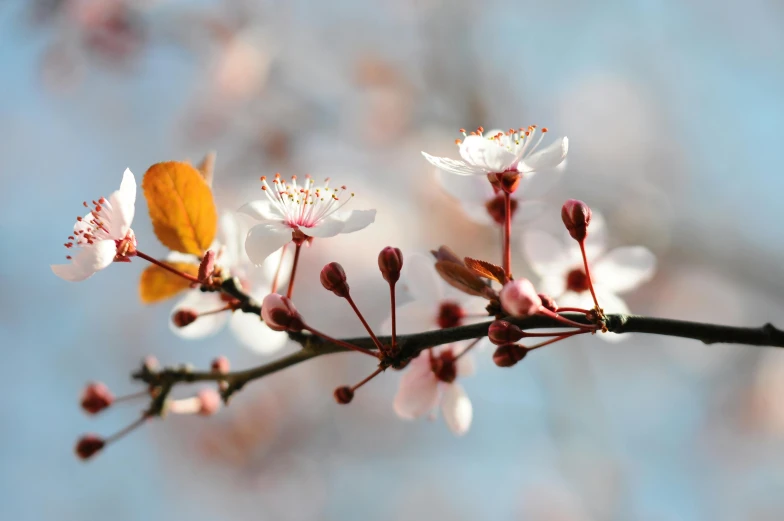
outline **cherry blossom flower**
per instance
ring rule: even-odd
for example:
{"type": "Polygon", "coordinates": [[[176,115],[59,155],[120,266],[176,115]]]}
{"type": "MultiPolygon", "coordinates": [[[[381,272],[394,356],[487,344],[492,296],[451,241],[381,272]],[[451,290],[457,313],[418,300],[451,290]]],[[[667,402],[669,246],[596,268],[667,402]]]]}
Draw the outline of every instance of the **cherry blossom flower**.
{"type": "Polygon", "coordinates": [[[439,404],[448,427],[454,434],[461,436],[469,430],[472,420],[473,412],[472,405],[462,386],[455,380],[459,377],[470,376],[474,371],[473,360],[467,355],[460,356],[452,345],[423,351],[411,361],[402,377],[393,405],[396,414],[403,419],[412,420],[430,413],[434,415],[439,404]]]}
{"type": "MultiPolygon", "coordinates": [[[[97,201],[93,201],[93,210],[83,217],[78,217],[73,230],[73,235],[69,236],[65,246],[69,250],[76,248],[75,254],[66,257],[71,263],[52,265],[51,269],[60,278],[70,281],[82,281],[108,266],[113,262],[128,262],[130,256],[135,254],[136,240],[131,225],[135,213],[136,185],[135,178],[130,170],[126,169],[119,189],[106,198],[102,197],[97,201]]],[[[87,201],[83,206],[88,207],[87,201]]]]}
{"type": "MultiPolygon", "coordinates": [[[[282,250],[272,255],[263,263],[260,271],[250,269],[253,267],[244,250],[243,241],[248,227],[229,212],[220,216],[218,234],[215,243],[209,248],[217,253],[216,262],[221,271],[239,279],[250,295],[260,302],[270,290],[272,280],[281,260],[282,250]]],[[[194,322],[183,327],[179,327],[170,319],[170,326],[173,332],[182,338],[193,339],[203,338],[216,334],[228,324],[232,333],[241,344],[255,352],[263,354],[271,354],[281,349],[287,341],[286,333],[272,331],[256,314],[226,311],[199,316],[194,322]]],[[[174,307],[171,314],[173,318],[180,310],[192,310],[198,313],[214,311],[226,306],[226,296],[218,292],[204,292],[199,289],[192,289],[174,307]]],[[[176,262],[199,262],[195,257],[174,252],[169,255],[168,260],[176,262]]],[[[281,266],[278,283],[283,283],[290,270],[290,266],[281,266]]]]}
{"type": "Polygon", "coordinates": [[[298,186],[295,175],[289,185],[276,173],[272,188],[267,184],[266,177],[261,178],[263,191],[269,200],[258,200],[245,205],[238,210],[262,222],[249,230],[245,243],[245,249],[251,261],[259,266],[272,253],[290,241],[297,235],[298,241],[308,237],[325,238],[361,230],[373,223],[375,219],[376,210],[353,210],[349,212],[340,210],[353,198],[354,193],[346,193],[346,187],[330,188],[328,178],[323,186],[315,188],[314,181],[308,176],[303,186],[298,186]]]}
{"type": "Polygon", "coordinates": [[[422,151],[423,156],[433,165],[447,172],[460,175],[482,175],[515,172],[526,174],[555,167],[562,163],[568,153],[568,137],[560,138],[549,146],[542,149],[538,149],[548,129],[544,127],[540,130],[535,126],[530,126],[526,129],[510,130],[506,133],[494,131],[484,134],[482,127],[468,135],[463,131],[465,139],[457,142],[462,160],[435,157],[422,151]]]}
{"type": "MultiPolygon", "coordinates": [[[[642,246],[620,247],[606,252],[606,234],[604,220],[598,212],[593,212],[588,234],[585,240],[586,254],[589,263],[595,291],[600,305],[608,313],[628,313],[629,309],[619,294],[627,293],[651,279],[655,271],[656,259],[652,252],[642,246]]],[[[523,250],[531,268],[541,279],[536,286],[539,291],[553,297],[560,307],[575,307],[591,309],[593,305],[578,244],[566,234],[563,242],[548,234],[540,231],[531,231],[523,234],[523,250]]],[[[621,339],[621,335],[600,335],[605,339],[612,340],[621,339]]]]}

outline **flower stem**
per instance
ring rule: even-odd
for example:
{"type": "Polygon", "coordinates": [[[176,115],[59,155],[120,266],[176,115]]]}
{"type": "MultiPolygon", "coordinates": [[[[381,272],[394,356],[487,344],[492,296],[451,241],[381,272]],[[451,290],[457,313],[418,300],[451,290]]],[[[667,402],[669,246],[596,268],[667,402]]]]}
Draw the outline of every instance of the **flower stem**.
{"type": "Polygon", "coordinates": [[[145,412],[142,416],[132,423],[114,434],[108,437],[104,440],[106,445],[120,439],[134,430],[143,424],[150,416],[145,412]]]}
{"type": "Polygon", "coordinates": [[[289,243],[286,243],[282,248],[280,261],[275,272],[270,293],[276,293],[280,274],[288,246],[289,243]]]}
{"type": "Polygon", "coordinates": [[[292,267],[287,293],[286,297],[291,298],[293,292],[296,272],[298,264],[302,243],[297,241],[295,248],[295,254],[292,267]]]}
{"type": "Polygon", "coordinates": [[[474,340],[461,352],[461,353],[455,357],[456,361],[468,352],[478,344],[480,340],[484,339],[482,338],[478,338],[474,340]]]}
{"type": "Polygon", "coordinates": [[[579,328],[580,330],[593,331],[598,329],[598,326],[594,325],[588,325],[579,323],[568,319],[541,306],[538,313],[551,318],[569,326],[579,328]]]}
{"type": "Polygon", "coordinates": [[[505,215],[504,218],[503,263],[503,268],[508,277],[511,277],[511,247],[510,243],[511,233],[511,194],[505,191],[504,192],[505,215]]]}
{"type": "Polygon", "coordinates": [[[141,258],[172,273],[188,280],[191,282],[199,284],[201,283],[197,277],[191,275],[178,270],[169,265],[143,253],[143,252],[137,250],[135,255],[141,258]]]}
{"type": "Polygon", "coordinates": [[[375,358],[379,358],[379,354],[372,351],[349,343],[342,340],[336,339],[325,334],[305,324],[303,328],[311,333],[320,337],[323,339],[345,348],[366,354],[371,356],[375,358]]]}
{"type": "Polygon", "coordinates": [[[221,308],[205,312],[201,312],[197,314],[199,317],[216,314],[234,309],[234,308],[235,307],[230,304],[227,305],[221,308]]]}
{"type": "Polygon", "coordinates": [[[546,346],[570,337],[581,334],[589,333],[591,331],[585,330],[580,330],[567,333],[560,335],[554,338],[526,348],[529,351],[542,347],[546,346]]]}
{"type": "Polygon", "coordinates": [[[137,393],[122,396],[114,398],[114,403],[118,403],[135,399],[147,396],[149,396],[149,390],[145,390],[137,393]]]}
{"type": "Polygon", "coordinates": [[[394,347],[397,345],[396,334],[396,294],[395,289],[396,285],[394,282],[390,284],[390,290],[391,312],[392,331],[391,332],[391,346],[394,347]]]}
{"type": "Polygon", "coordinates": [[[374,333],[358,308],[349,294],[345,297],[348,302],[360,320],[379,351],[383,351],[383,345],[378,339],[374,333]]]}
{"type": "Polygon", "coordinates": [[[595,305],[597,310],[601,308],[600,307],[594,290],[592,279],[590,272],[585,249],[585,243],[584,239],[579,242],[580,247],[585,269],[585,273],[588,280],[589,288],[595,305]]]}
{"type": "Polygon", "coordinates": [[[383,371],[383,368],[380,367],[377,369],[371,374],[360,382],[355,385],[350,389],[353,391],[355,391],[366,383],[373,379],[375,377],[383,371]]]}
{"type": "Polygon", "coordinates": [[[587,309],[572,307],[559,307],[557,311],[560,312],[576,312],[584,314],[588,314],[592,311],[587,309]]]}

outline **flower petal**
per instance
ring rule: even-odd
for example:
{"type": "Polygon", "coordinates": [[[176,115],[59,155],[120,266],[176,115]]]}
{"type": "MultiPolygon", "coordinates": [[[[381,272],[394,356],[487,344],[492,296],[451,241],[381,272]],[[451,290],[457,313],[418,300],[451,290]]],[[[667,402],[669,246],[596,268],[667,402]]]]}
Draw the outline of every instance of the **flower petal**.
{"type": "MultiPolygon", "coordinates": [[[[229,311],[197,317],[194,322],[184,327],[175,326],[173,320],[169,320],[170,329],[178,336],[187,339],[200,339],[216,334],[224,327],[229,318],[229,311]]],[[[183,298],[178,301],[171,312],[171,316],[183,309],[190,309],[200,313],[218,310],[226,304],[217,293],[206,293],[197,289],[188,291],[183,298]]]]}
{"type": "Polygon", "coordinates": [[[436,171],[436,178],[441,187],[452,197],[462,203],[472,203],[484,206],[485,202],[489,200],[493,197],[494,193],[492,186],[487,179],[479,176],[470,176],[456,177],[452,175],[445,175],[444,171],[440,169],[436,171]]]}
{"type": "Polygon", "coordinates": [[[332,216],[324,219],[312,227],[306,227],[300,226],[299,229],[308,236],[319,238],[330,238],[342,233],[346,223],[338,217],[332,216]]]}
{"type": "Polygon", "coordinates": [[[437,405],[439,397],[439,390],[438,381],[431,369],[427,353],[423,352],[412,361],[401,379],[398,391],[394,399],[393,406],[394,410],[399,417],[405,419],[414,419],[426,414],[437,405]]]}
{"type": "MultiPolygon", "coordinates": [[[[437,311],[435,307],[426,305],[418,301],[413,301],[406,304],[397,306],[396,309],[397,334],[412,334],[435,329],[437,327],[436,320],[436,315],[437,311]]],[[[381,327],[381,334],[386,335],[391,335],[391,316],[384,321],[381,327]]]]}
{"type": "Polygon", "coordinates": [[[522,175],[520,183],[515,194],[519,194],[519,197],[523,197],[527,199],[535,199],[540,198],[547,194],[561,179],[564,171],[561,167],[565,162],[553,169],[546,169],[534,172],[530,172],[522,175]]]}
{"type": "Polygon", "coordinates": [[[273,205],[270,201],[260,200],[256,200],[245,204],[238,209],[237,212],[251,217],[262,222],[271,221],[282,222],[284,217],[277,206],[273,205]]]}
{"type": "Polygon", "coordinates": [[[135,213],[136,190],[137,190],[135,179],[131,171],[127,168],[124,173],[122,182],[119,190],[112,193],[109,197],[109,202],[111,206],[111,221],[109,224],[110,235],[115,239],[123,239],[130,229],[135,213]]]}
{"type": "Polygon", "coordinates": [[[473,416],[472,405],[461,385],[455,383],[446,386],[442,400],[441,407],[445,420],[450,430],[455,434],[459,436],[463,435],[469,430],[473,416]]]}
{"type": "Polygon", "coordinates": [[[478,224],[487,226],[498,225],[490,215],[484,203],[473,203],[469,202],[461,205],[462,210],[470,220],[478,224]]]}
{"type": "Polygon", "coordinates": [[[217,237],[211,248],[215,250],[220,255],[218,259],[219,265],[230,270],[248,262],[244,247],[244,239],[247,233],[247,227],[238,219],[234,213],[228,212],[224,212],[219,216],[217,237]]]}
{"type": "Polygon", "coordinates": [[[266,259],[266,258],[291,240],[292,236],[292,229],[281,223],[264,223],[252,227],[248,232],[245,242],[245,249],[250,261],[256,265],[261,265],[266,259]]]}
{"type": "MultiPolygon", "coordinates": [[[[459,357],[456,362],[456,369],[458,377],[469,377],[474,375],[476,371],[476,366],[474,357],[471,353],[467,353],[459,357]]],[[[458,350],[458,355],[464,349],[467,347],[462,347],[461,350],[458,350]]]]}
{"type": "Polygon", "coordinates": [[[568,138],[564,137],[557,140],[549,146],[530,155],[518,164],[518,170],[522,173],[554,168],[560,164],[566,157],[568,150],[568,138]]]}
{"type": "Polygon", "coordinates": [[[567,254],[563,244],[549,234],[537,230],[526,232],[523,236],[523,251],[532,270],[541,277],[552,275],[563,275],[572,263],[567,254]]]}
{"type": "Polygon", "coordinates": [[[229,322],[229,326],[232,332],[239,342],[249,349],[259,354],[268,355],[275,353],[285,346],[288,340],[288,334],[284,331],[278,332],[271,329],[261,320],[259,316],[250,313],[234,312],[229,322]]]}
{"type": "Polygon", "coordinates": [[[443,285],[437,272],[434,266],[435,262],[431,257],[416,253],[407,256],[403,266],[402,278],[406,288],[417,301],[422,304],[431,308],[435,309],[443,298],[443,285]]]}
{"type": "Polygon", "coordinates": [[[179,262],[188,263],[199,264],[200,262],[199,258],[194,255],[182,253],[180,252],[172,251],[167,254],[165,261],[170,262],[179,262]]]}
{"type": "Polygon", "coordinates": [[[594,287],[599,304],[607,314],[627,314],[631,312],[623,299],[615,294],[612,290],[600,284],[595,283],[594,287]]]}
{"type": "Polygon", "coordinates": [[[342,215],[341,218],[344,222],[344,226],[340,233],[346,234],[361,230],[365,228],[374,222],[376,216],[376,212],[375,208],[370,210],[352,210],[344,219],[342,215]]]}
{"type": "Polygon", "coordinates": [[[470,165],[481,168],[486,173],[498,173],[503,172],[510,168],[517,160],[516,155],[494,141],[485,137],[477,135],[470,135],[464,139],[459,148],[460,154],[464,161],[470,165]]]}
{"type": "Polygon", "coordinates": [[[646,248],[641,246],[615,248],[601,257],[591,271],[594,279],[609,290],[616,293],[622,293],[633,289],[651,279],[655,271],[656,263],[656,258],[652,252],[646,248]]]}
{"type": "Polygon", "coordinates": [[[535,201],[527,200],[519,203],[515,211],[514,210],[512,221],[518,224],[529,222],[541,216],[547,208],[547,204],[542,201],[535,201]]]}
{"type": "Polygon", "coordinates": [[[52,265],[51,268],[55,275],[65,280],[72,281],[81,281],[88,278],[98,271],[106,267],[113,262],[116,252],[116,246],[114,240],[102,240],[81,248],[76,253],[70,263],[66,264],[52,265]]]}
{"type": "Polygon", "coordinates": [[[446,172],[459,175],[483,175],[487,173],[483,168],[467,164],[465,162],[448,158],[434,157],[422,151],[422,155],[433,165],[446,172]]]}
{"type": "Polygon", "coordinates": [[[548,275],[541,278],[541,279],[535,287],[539,293],[545,294],[555,299],[558,306],[562,305],[558,298],[566,292],[567,273],[565,272],[557,275],[548,275]]]}

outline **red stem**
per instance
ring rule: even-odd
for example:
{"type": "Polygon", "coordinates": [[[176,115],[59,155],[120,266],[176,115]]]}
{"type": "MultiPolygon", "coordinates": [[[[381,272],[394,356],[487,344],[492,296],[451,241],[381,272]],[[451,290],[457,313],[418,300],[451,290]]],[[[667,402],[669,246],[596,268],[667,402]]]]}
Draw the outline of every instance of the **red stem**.
{"type": "Polygon", "coordinates": [[[172,273],[188,280],[191,282],[199,284],[201,283],[198,278],[186,273],[180,271],[167,264],[145,254],[137,250],[135,255],[141,258],[172,273]]]}
{"type": "Polygon", "coordinates": [[[503,255],[503,268],[507,276],[511,277],[511,247],[510,243],[511,231],[511,194],[505,191],[504,192],[505,216],[504,226],[503,255]]]}
{"type": "Polygon", "coordinates": [[[145,390],[137,393],[122,396],[114,398],[114,403],[118,403],[138,398],[144,397],[149,395],[149,390],[145,390]]]}
{"type": "Polygon", "coordinates": [[[296,242],[295,253],[287,292],[287,297],[291,298],[293,292],[296,272],[300,253],[302,244],[301,242],[296,242]]]}
{"type": "Polygon", "coordinates": [[[328,341],[346,348],[352,350],[366,354],[378,359],[380,354],[372,351],[329,336],[307,325],[303,325],[303,329],[304,329],[328,341]]]}
{"type": "Polygon", "coordinates": [[[590,274],[589,265],[586,254],[585,249],[585,241],[584,239],[581,241],[579,241],[581,252],[584,264],[585,271],[589,284],[589,288],[595,305],[598,311],[600,307],[593,287],[592,278],[590,274]]]}
{"type": "Polygon", "coordinates": [[[379,351],[383,351],[383,346],[374,333],[356,305],[350,295],[346,295],[346,299],[360,320],[379,351]]]}
{"type": "Polygon", "coordinates": [[[460,358],[464,355],[470,350],[477,345],[480,340],[482,340],[482,338],[478,338],[474,340],[461,352],[461,353],[455,357],[455,361],[456,360],[460,358]]]}
{"type": "Polygon", "coordinates": [[[550,340],[536,344],[532,346],[525,348],[530,351],[559,341],[576,335],[583,334],[591,332],[586,330],[582,330],[580,331],[576,331],[564,334],[550,340]]]}
{"type": "Polygon", "coordinates": [[[355,385],[351,388],[352,391],[356,391],[356,390],[382,372],[384,370],[381,368],[379,368],[367,377],[360,382],[355,385]]]}
{"type": "Polygon", "coordinates": [[[197,314],[200,316],[205,316],[220,313],[226,311],[232,310],[233,306],[230,304],[227,305],[221,308],[205,312],[201,312],[197,314]]]}
{"type": "Polygon", "coordinates": [[[271,293],[276,293],[279,279],[280,272],[282,268],[287,248],[289,243],[286,243],[282,248],[281,257],[272,282],[271,293]]]}
{"type": "Polygon", "coordinates": [[[395,282],[391,283],[390,284],[391,315],[392,326],[391,337],[391,344],[393,348],[397,345],[396,338],[396,303],[395,282]]]}
{"type": "Polygon", "coordinates": [[[597,330],[599,326],[582,324],[574,321],[572,321],[553,312],[546,308],[542,307],[538,313],[549,317],[554,319],[564,324],[584,330],[592,331],[597,330]]]}
{"type": "Polygon", "coordinates": [[[568,307],[558,307],[557,311],[560,312],[577,312],[585,314],[587,314],[591,313],[591,310],[583,309],[584,308],[568,307]]]}
{"type": "Polygon", "coordinates": [[[107,445],[112,442],[116,441],[120,439],[134,430],[143,424],[149,417],[148,413],[144,413],[141,417],[132,423],[111,436],[110,436],[104,440],[105,444],[107,445]]]}

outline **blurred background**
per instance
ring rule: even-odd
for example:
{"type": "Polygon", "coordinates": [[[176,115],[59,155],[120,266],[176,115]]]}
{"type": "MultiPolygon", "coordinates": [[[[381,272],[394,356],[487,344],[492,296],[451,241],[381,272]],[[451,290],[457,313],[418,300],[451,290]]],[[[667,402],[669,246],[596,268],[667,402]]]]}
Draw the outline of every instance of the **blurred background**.
{"type": "MultiPolygon", "coordinates": [[[[117,266],[78,285],[61,281],[47,265],[64,261],[61,245],[83,200],[110,194],[127,166],[140,176],[158,160],[199,159],[209,150],[218,151],[214,190],[220,208],[231,209],[260,196],[258,177],[276,172],[331,177],[357,193],[353,207],[379,209],[372,229],[317,243],[304,253],[295,301],[316,327],[343,337],[361,333],[361,325],[318,282],[318,268],[333,259],[345,265],[358,302],[371,323],[380,324],[389,312],[375,256],[387,244],[414,253],[446,243],[462,254],[495,260],[500,251],[498,230],[473,223],[442,189],[419,151],[456,157],[457,128],[543,126],[570,138],[568,169],[543,199],[550,205],[539,220],[526,226],[557,229],[561,201],[580,197],[607,216],[612,245],[647,245],[660,260],[656,277],[626,298],[635,313],[758,326],[769,320],[784,327],[784,233],[781,204],[784,119],[784,6],[765,0],[543,1],[385,0],[369,2],[215,0],[7,0],[0,4],[0,172],[5,188],[0,195],[5,264],[0,329],[5,360],[0,496],[7,520],[200,520],[493,519],[560,521],[781,520],[784,514],[784,351],[640,336],[612,345],[594,338],[572,339],[532,355],[512,370],[500,370],[481,352],[476,376],[462,382],[474,404],[474,423],[468,435],[456,439],[441,421],[401,422],[391,408],[400,373],[388,372],[362,389],[349,407],[338,407],[331,396],[335,386],[357,382],[373,369],[361,356],[335,355],[290,369],[249,386],[218,416],[154,421],[86,464],[73,457],[73,441],[84,432],[112,433],[133,419],[143,404],[114,407],[97,418],[87,418],[78,408],[78,394],[89,379],[105,381],[117,395],[138,390],[128,377],[144,355],[153,354],[164,364],[189,362],[203,368],[220,353],[240,368],[266,359],[242,348],[227,331],[199,342],[180,339],[168,330],[169,303],[144,307],[138,297],[139,262],[117,266]]],[[[134,228],[144,251],[162,256],[140,196],[134,228]]],[[[530,273],[516,248],[515,273],[530,273]]]]}

